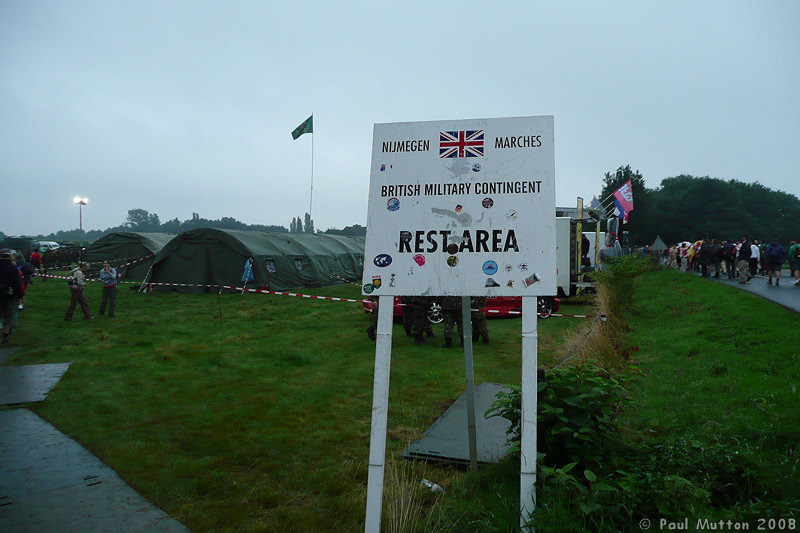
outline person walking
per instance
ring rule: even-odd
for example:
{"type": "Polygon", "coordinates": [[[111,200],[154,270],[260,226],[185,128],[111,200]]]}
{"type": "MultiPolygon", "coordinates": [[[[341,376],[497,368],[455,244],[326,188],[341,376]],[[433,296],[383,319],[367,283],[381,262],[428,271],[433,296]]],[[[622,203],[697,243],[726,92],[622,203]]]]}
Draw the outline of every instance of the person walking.
{"type": "Polygon", "coordinates": [[[42,258],[39,253],[38,248],[34,248],[30,255],[29,261],[35,270],[38,275],[42,276],[42,258]]]}
{"type": "Polygon", "coordinates": [[[712,239],[709,248],[709,260],[710,264],[714,269],[714,278],[718,279],[722,276],[720,276],[722,268],[721,266],[723,257],[723,251],[721,246],[716,239],[712,239]]]}
{"type": "Polygon", "coordinates": [[[104,260],[103,267],[99,274],[99,278],[102,284],[102,298],[98,314],[103,315],[105,311],[108,302],[108,318],[114,317],[116,295],[118,282],[116,269],[112,268],[108,260],[104,260]]]}
{"type": "Polygon", "coordinates": [[[94,318],[91,314],[84,293],[84,288],[86,283],[85,272],[88,268],[88,263],[84,262],[80,262],[78,267],[71,272],[71,276],[68,281],[71,295],[71,299],[65,314],[65,321],[71,321],[76,305],[80,305],[82,311],[85,319],[90,320],[94,318]]]}
{"type": "Polygon", "coordinates": [[[482,339],[482,343],[487,344],[489,343],[489,335],[488,326],[484,309],[487,304],[487,297],[477,297],[471,297],[471,312],[472,332],[473,340],[482,339]]]}
{"type": "Polygon", "coordinates": [[[375,296],[368,296],[367,300],[373,303],[372,307],[373,321],[367,329],[367,335],[370,340],[375,341],[378,321],[379,297],[375,296]]]}
{"type": "Polygon", "coordinates": [[[6,344],[10,341],[10,337],[14,320],[14,308],[24,295],[22,279],[19,271],[12,261],[11,254],[9,249],[3,248],[0,252],[0,317],[3,323],[2,328],[2,344],[6,344]]]}
{"type": "Polygon", "coordinates": [[[743,284],[748,283],[752,277],[750,274],[750,262],[752,250],[748,235],[744,235],[741,240],[737,258],[737,269],[740,275],[740,279],[738,283],[743,284]]]}
{"type": "Polygon", "coordinates": [[[800,287],[800,242],[796,241],[791,241],[788,251],[788,255],[791,275],[793,275],[795,279],[793,286],[800,287]]]}
{"type": "Polygon", "coordinates": [[[756,275],[758,271],[761,252],[757,241],[754,241],[751,245],[751,253],[749,261],[749,267],[750,279],[756,275]]]}
{"type": "Polygon", "coordinates": [[[16,266],[23,281],[23,297],[19,300],[18,307],[18,311],[24,311],[25,295],[29,286],[33,284],[32,276],[34,273],[34,269],[32,265],[25,260],[23,254],[16,254],[16,266]]]}
{"type": "Polygon", "coordinates": [[[432,301],[429,297],[415,296],[410,298],[412,309],[412,336],[413,334],[415,344],[424,344],[424,335],[426,330],[426,326],[429,327],[426,312],[432,301]]]}
{"type": "Polygon", "coordinates": [[[454,325],[458,323],[458,333],[463,347],[463,325],[461,303],[461,298],[457,296],[447,296],[442,298],[442,309],[444,317],[443,324],[443,333],[445,340],[444,348],[449,348],[453,346],[452,341],[454,325]]]}
{"type": "Polygon", "coordinates": [[[786,258],[786,251],[776,238],[768,245],[767,245],[764,251],[763,257],[766,264],[768,277],[767,285],[772,285],[772,279],[774,273],[776,278],[775,285],[779,287],[782,266],[786,258]]]}
{"type": "Polygon", "coordinates": [[[729,279],[734,279],[735,275],[736,251],[736,246],[733,242],[723,241],[722,252],[724,260],[726,274],[729,279]]]}
{"type": "Polygon", "coordinates": [[[690,249],[688,243],[684,242],[681,245],[679,252],[679,270],[682,272],[687,272],[689,268],[689,253],[690,249]]]}
{"type": "Polygon", "coordinates": [[[666,266],[669,268],[676,268],[677,262],[676,263],[677,250],[677,246],[673,245],[668,249],[666,266]]]}

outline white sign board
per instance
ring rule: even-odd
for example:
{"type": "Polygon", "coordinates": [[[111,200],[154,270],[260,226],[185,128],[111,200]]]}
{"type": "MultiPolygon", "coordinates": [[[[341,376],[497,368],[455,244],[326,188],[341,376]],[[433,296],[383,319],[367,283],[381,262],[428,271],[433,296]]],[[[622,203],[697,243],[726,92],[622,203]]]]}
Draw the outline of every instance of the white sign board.
{"type": "Polygon", "coordinates": [[[363,293],[375,295],[466,296],[535,296],[556,294],[556,257],[554,151],[553,116],[377,124],[374,128],[363,286],[363,293]]]}

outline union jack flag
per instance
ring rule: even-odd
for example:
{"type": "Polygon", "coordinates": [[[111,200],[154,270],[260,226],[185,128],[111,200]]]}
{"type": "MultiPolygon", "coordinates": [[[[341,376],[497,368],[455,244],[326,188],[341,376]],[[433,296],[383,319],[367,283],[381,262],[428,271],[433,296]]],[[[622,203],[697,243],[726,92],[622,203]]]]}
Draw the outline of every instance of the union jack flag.
{"type": "Polygon", "coordinates": [[[468,130],[466,131],[454,131],[440,132],[440,158],[480,157],[484,156],[484,130],[468,130]]]}

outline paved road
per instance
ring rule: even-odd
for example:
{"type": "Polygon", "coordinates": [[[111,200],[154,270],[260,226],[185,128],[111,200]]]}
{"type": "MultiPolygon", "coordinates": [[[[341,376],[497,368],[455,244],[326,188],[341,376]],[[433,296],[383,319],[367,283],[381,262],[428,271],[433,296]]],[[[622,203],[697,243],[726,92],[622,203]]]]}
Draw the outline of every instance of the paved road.
{"type": "Polygon", "coordinates": [[[729,280],[725,277],[719,279],[711,278],[713,281],[718,282],[736,287],[758,295],[784,306],[796,312],[800,313],[800,288],[793,285],[794,279],[788,275],[788,270],[782,271],[781,286],[775,286],[773,281],[773,285],[767,285],[767,277],[755,276],[748,284],[739,284],[737,280],[729,280]]]}

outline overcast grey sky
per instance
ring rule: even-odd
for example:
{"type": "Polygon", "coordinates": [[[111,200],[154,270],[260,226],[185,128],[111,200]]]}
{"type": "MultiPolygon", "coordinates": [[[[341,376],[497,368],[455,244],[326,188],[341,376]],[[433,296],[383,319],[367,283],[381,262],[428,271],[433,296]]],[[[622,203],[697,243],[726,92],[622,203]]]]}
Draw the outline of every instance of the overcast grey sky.
{"type": "Polygon", "coordinates": [[[161,220],[231,216],[248,223],[285,225],[308,210],[312,139],[308,134],[293,142],[290,131],[314,113],[314,218],[317,229],[365,223],[373,123],[541,115],[555,116],[557,204],[566,206],[599,193],[604,173],[626,164],[640,170],[650,188],[666,177],[685,174],[755,182],[800,196],[800,102],[800,1],[581,2],[381,2],[48,1],[0,1],[0,175],[3,203],[0,230],[10,235],[47,233],[79,226],[73,195],[87,196],[83,228],[100,229],[124,223],[128,209],[141,208],[160,215],[161,220]]]}

